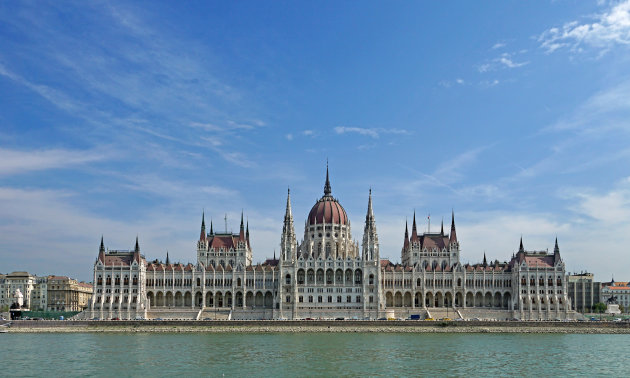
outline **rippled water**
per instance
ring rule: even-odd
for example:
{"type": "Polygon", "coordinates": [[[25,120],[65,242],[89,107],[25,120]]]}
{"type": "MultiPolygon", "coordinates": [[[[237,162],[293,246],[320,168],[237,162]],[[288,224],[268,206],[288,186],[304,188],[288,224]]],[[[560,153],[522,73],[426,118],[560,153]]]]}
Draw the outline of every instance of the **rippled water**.
{"type": "Polygon", "coordinates": [[[334,334],[209,334],[101,334],[89,333],[67,334],[10,334],[0,334],[0,376],[164,376],[176,374],[183,376],[425,376],[569,376],[627,376],[630,372],[630,335],[496,334],[374,334],[370,333],[334,334]]]}

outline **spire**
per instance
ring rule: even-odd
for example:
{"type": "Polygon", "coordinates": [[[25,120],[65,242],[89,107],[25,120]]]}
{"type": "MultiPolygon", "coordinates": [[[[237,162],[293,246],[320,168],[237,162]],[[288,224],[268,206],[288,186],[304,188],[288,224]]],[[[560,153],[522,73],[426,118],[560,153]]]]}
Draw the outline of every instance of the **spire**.
{"type": "Polygon", "coordinates": [[[248,221],[247,219],[246,226],[246,239],[249,240],[249,230],[248,221]]]}
{"type": "Polygon", "coordinates": [[[443,219],[442,217],[441,226],[441,232],[440,232],[443,237],[444,235],[444,224],[443,219]]]}
{"type": "Polygon", "coordinates": [[[558,241],[557,236],[555,240],[554,253],[554,263],[561,259],[560,254],[559,246],[558,245],[558,241]]]}
{"type": "Polygon", "coordinates": [[[417,229],[416,222],[416,216],[415,211],[414,209],[412,228],[411,241],[417,241],[418,239],[417,229]]]}
{"type": "Polygon", "coordinates": [[[213,229],[213,225],[212,220],[211,218],[210,227],[210,235],[213,235],[214,234],[213,229]]]}
{"type": "Polygon", "coordinates": [[[138,237],[137,235],[135,245],[134,252],[140,252],[139,241],[138,242],[138,237]]]}
{"type": "Polygon", "coordinates": [[[450,238],[449,238],[451,243],[457,243],[457,238],[455,225],[454,216],[454,211],[452,211],[452,221],[451,225],[450,238]]]}
{"type": "Polygon", "coordinates": [[[368,207],[366,217],[366,222],[371,221],[369,222],[374,221],[374,215],[372,205],[371,189],[370,187],[369,192],[368,207]]]}
{"type": "Polygon", "coordinates": [[[520,242],[519,251],[517,252],[525,252],[524,249],[523,244],[523,240],[521,235],[520,242]]]}
{"type": "Polygon", "coordinates": [[[242,210],[241,217],[240,227],[239,238],[241,240],[245,240],[245,236],[244,221],[243,211],[242,210]]]}
{"type": "Polygon", "coordinates": [[[168,250],[167,249],[166,259],[166,263],[167,265],[171,263],[170,262],[168,250]]]}
{"type": "Polygon", "coordinates": [[[202,218],[200,236],[200,240],[204,240],[206,239],[205,222],[205,211],[206,210],[202,211],[202,218]]]}
{"type": "Polygon", "coordinates": [[[287,195],[286,209],[285,216],[285,221],[287,221],[289,219],[293,220],[292,219],[292,213],[290,197],[290,188],[288,188],[287,195]]]}
{"type": "Polygon", "coordinates": [[[274,248],[274,251],[273,260],[276,260],[276,251],[274,248]]]}
{"type": "Polygon", "coordinates": [[[324,196],[328,196],[327,197],[331,196],[331,187],[329,179],[328,162],[327,160],[326,171],[326,180],[324,188],[324,196]]]}
{"type": "Polygon", "coordinates": [[[487,263],[486,254],[484,250],[483,265],[485,268],[487,265],[487,263]]]}
{"type": "Polygon", "coordinates": [[[409,245],[409,239],[408,226],[408,222],[406,221],[405,231],[404,242],[404,248],[406,249],[409,245]]]}
{"type": "Polygon", "coordinates": [[[101,238],[99,250],[99,253],[104,253],[105,251],[104,241],[103,236],[101,238]]]}

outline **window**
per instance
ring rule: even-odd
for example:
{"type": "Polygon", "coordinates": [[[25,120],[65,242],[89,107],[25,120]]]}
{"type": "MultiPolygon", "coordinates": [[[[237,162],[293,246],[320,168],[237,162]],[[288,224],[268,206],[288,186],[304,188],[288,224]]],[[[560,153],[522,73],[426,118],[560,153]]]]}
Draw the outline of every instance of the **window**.
{"type": "Polygon", "coordinates": [[[332,303],[332,296],[328,296],[328,298],[327,299],[328,303],[332,303]]]}
{"type": "Polygon", "coordinates": [[[347,296],[346,302],[349,303],[353,302],[351,300],[351,296],[347,296]]]}
{"type": "Polygon", "coordinates": [[[356,296],[356,303],[361,303],[361,296],[356,296]]]}
{"type": "Polygon", "coordinates": [[[303,296],[299,296],[299,303],[303,303],[303,296]]]}
{"type": "Polygon", "coordinates": [[[337,302],[340,303],[342,302],[342,297],[341,296],[337,296],[337,302]]]}
{"type": "Polygon", "coordinates": [[[291,297],[290,296],[286,296],[286,303],[290,303],[291,301],[291,297]]]}
{"type": "Polygon", "coordinates": [[[373,303],[373,296],[369,296],[369,303],[373,303]]]}
{"type": "Polygon", "coordinates": [[[323,301],[323,300],[322,296],[318,296],[318,303],[322,303],[323,301]]]}
{"type": "Polygon", "coordinates": [[[313,303],[313,296],[309,296],[309,303],[313,303]]]}
{"type": "Polygon", "coordinates": [[[287,274],[285,278],[286,281],[285,282],[288,286],[291,282],[291,278],[290,274],[287,274]]]}

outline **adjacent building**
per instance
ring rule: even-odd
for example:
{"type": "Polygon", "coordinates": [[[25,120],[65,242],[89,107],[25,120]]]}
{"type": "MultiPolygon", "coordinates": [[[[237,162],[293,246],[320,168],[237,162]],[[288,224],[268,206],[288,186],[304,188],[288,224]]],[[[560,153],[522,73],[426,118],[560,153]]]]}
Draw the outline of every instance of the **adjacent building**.
{"type": "Polygon", "coordinates": [[[156,260],[149,262],[140,253],[138,238],[133,250],[106,250],[102,238],[98,256],[94,265],[94,292],[85,317],[110,318],[263,319],[338,318],[373,319],[384,317],[406,318],[411,315],[436,318],[555,319],[574,318],[565,267],[556,238],[554,252],[525,250],[522,238],[518,251],[505,262],[483,260],[477,264],[463,264],[460,260],[460,242],[457,236],[454,212],[451,219],[450,232],[446,233],[443,224],[439,232],[419,233],[414,215],[411,230],[405,225],[400,264],[381,258],[371,189],[368,198],[362,239],[354,241],[349,217],[338,199],[333,196],[327,168],[323,195],[314,205],[305,220],[303,237],[299,241],[294,226],[290,192],[287,197],[279,255],[253,266],[248,224],[241,220],[239,233],[214,231],[212,223],[207,231],[203,213],[195,263],[182,264],[156,260]]]}
{"type": "Polygon", "coordinates": [[[47,295],[48,299],[47,306],[47,311],[81,311],[87,308],[89,300],[92,295],[92,285],[88,283],[80,282],[74,279],[64,276],[47,276],[47,295]]]}
{"type": "Polygon", "coordinates": [[[601,288],[601,302],[607,303],[609,299],[613,298],[613,302],[619,304],[621,310],[625,313],[629,312],[630,300],[630,287],[628,282],[617,282],[613,281],[607,285],[606,285],[601,288]]]}
{"type": "Polygon", "coordinates": [[[593,307],[596,303],[601,302],[600,296],[601,282],[595,282],[593,273],[582,273],[572,274],[568,276],[568,288],[573,310],[582,313],[589,313],[593,311],[593,307]]]}
{"type": "Polygon", "coordinates": [[[45,283],[44,286],[44,294],[39,284],[38,277],[27,272],[13,272],[0,277],[0,308],[5,308],[11,306],[14,301],[14,295],[17,289],[19,290],[23,296],[23,306],[33,310],[45,309],[46,304],[45,283]]]}

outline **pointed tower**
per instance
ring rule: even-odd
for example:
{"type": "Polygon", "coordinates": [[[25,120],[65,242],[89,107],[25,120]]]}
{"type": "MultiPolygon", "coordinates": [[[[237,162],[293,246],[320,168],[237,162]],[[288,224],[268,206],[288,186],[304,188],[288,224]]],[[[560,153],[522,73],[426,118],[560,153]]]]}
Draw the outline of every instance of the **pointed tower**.
{"type": "Polygon", "coordinates": [[[405,229],[404,242],[403,247],[404,249],[408,249],[409,245],[409,236],[408,227],[408,223],[406,220],[405,229]]]}
{"type": "Polygon", "coordinates": [[[372,204],[371,187],[369,191],[368,205],[365,223],[363,239],[363,258],[368,261],[379,261],[379,245],[375,222],[374,214],[372,204]]]}
{"type": "Polygon", "coordinates": [[[245,234],[246,242],[248,246],[249,247],[250,247],[249,234],[249,230],[248,221],[247,219],[246,226],[246,230],[245,234]]]}
{"type": "Polygon", "coordinates": [[[99,262],[100,260],[103,264],[105,260],[105,249],[103,237],[102,235],[99,249],[98,260],[99,262]]]}
{"type": "Polygon", "coordinates": [[[484,251],[483,264],[484,265],[482,266],[487,267],[487,263],[486,254],[484,251]]]}
{"type": "Polygon", "coordinates": [[[412,227],[411,242],[413,244],[419,242],[419,240],[417,232],[416,217],[415,210],[414,210],[412,227]]]}
{"type": "Polygon", "coordinates": [[[560,251],[559,249],[557,236],[555,240],[554,253],[554,264],[555,264],[559,261],[561,261],[560,251]]]}
{"type": "Polygon", "coordinates": [[[212,218],[211,219],[210,228],[209,235],[212,235],[210,236],[214,235],[213,229],[213,225],[212,218]]]}
{"type": "Polygon", "coordinates": [[[523,244],[523,240],[522,235],[520,239],[520,244],[518,252],[520,253],[524,253],[525,252],[523,244]]]}
{"type": "Polygon", "coordinates": [[[167,250],[166,257],[166,259],[165,264],[168,265],[170,264],[169,254],[167,250]]]}
{"type": "Polygon", "coordinates": [[[286,260],[290,261],[296,258],[295,253],[297,252],[296,245],[296,236],[294,227],[294,223],[292,214],[290,194],[290,189],[288,189],[287,194],[286,208],[285,212],[282,235],[281,240],[281,250],[280,254],[281,260],[286,260]]]}
{"type": "Polygon", "coordinates": [[[206,210],[202,211],[202,218],[200,235],[200,239],[201,241],[205,241],[206,239],[205,220],[205,211],[206,210]]]}
{"type": "Polygon", "coordinates": [[[452,244],[457,244],[458,242],[457,237],[455,224],[454,217],[454,211],[452,211],[452,218],[451,229],[449,238],[449,242],[452,244]]]}
{"type": "Polygon", "coordinates": [[[326,173],[326,179],[324,189],[324,196],[329,197],[331,196],[331,187],[329,177],[328,162],[327,160],[326,173]]]}
{"type": "Polygon", "coordinates": [[[138,239],[138,235],[136,238],[134,252],[139,253],[140,251],[139,243],[138,239]]]}
{"type": "Polygon", "coordinates": [[[239,236],[239,240],[241,241],[245,241],[245,234],[244,219],[243,212],[242,210],[241,216],[240,227],[239,236]]]}
{"type": "Polygon", "coordinates": [[[444,226],[443,217],[441,223],[441,228],[440,235],[443,236],[444,236],[444,226]]]}

